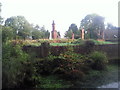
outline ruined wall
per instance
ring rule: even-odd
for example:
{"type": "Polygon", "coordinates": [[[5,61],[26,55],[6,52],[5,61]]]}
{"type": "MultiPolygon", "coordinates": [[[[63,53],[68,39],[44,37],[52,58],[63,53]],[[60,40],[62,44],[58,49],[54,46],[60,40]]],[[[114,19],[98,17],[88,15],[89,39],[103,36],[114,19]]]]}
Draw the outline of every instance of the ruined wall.
{"type": "MultiPolygon", "coordinates": [[[[30,54],[34,54],[36,58],[37,57],[46,57],[49,53],[50,51],[52,55],[58,55],[62,52],[64,52],[68,50],[68,46],[48,46],[50,45],[44,46],[45,45],[41,46],[23,46],[23,50],[28,53],[30,54]]],[[[118,57],[118,51],[120,51],[119,45],[117,44],[108,44],[104,45],[95,45],[92,51],[98,51],[105,52],[106,53],[108,58],[111,59],[117,59],[118,57]]],[[[87,48],[83,46],[79,45],[75,46],[72,46],[74,50],[74,52],[83,54],[86,53],[87,48]]]]}

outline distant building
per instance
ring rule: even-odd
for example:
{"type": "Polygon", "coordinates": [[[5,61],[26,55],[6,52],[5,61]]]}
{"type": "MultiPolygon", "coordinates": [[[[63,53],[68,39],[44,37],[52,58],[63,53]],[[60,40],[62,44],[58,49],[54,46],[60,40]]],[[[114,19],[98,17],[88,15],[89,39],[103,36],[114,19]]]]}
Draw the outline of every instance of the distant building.
{"type": "MultiPolygon", "coordinates": [[[[118,41],[118,38],[119,38],[118,34],[119,33],[118,30],[104,30],[104,39],[105,41],[113,41],[114,42],[114,41],[118,41]]],[[[120,31],[120,30],[119,30],[120,31]]]]}
{"type": "Polygon", "coordinates": [[[55,30],[55,24],[53,20],[52,27],[52,32],[51,30],[52,39],[56,39],[60,38],[60,33],[57,32],[57,30],[55,30]]]}

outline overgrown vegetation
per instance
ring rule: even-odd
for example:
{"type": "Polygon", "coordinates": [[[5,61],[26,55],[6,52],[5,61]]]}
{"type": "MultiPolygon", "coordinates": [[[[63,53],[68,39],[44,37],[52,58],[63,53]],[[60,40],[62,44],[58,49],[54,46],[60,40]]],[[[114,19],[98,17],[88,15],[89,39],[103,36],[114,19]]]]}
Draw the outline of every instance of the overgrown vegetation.
{"type": "MultiPolygon", "coordinates": [[[[85,45],[83,44],[87,41],[90,41],[95,43],[95,45],[111,44],[117,44],[117,42],[110,42],[102,41],[92,40],[88,40],[74,39],[76,40],[68,39],[62,39],[54,40],[44,39],[40,39],[38,40],[12,40],[11,42],[22,45],[27,45],[36,46],[40,46],[42,42],[43,43],[46,42],[50,43],[51,46],[70,46],[81,45],[85,45]]],[[[9,40],[13,37],[6,37],[8,38],[3,38],[3,41],[8,40],[9,40]]]]}
{"type": "Polygon", "coordinates": [[[108,62],[107,58],[105,53],[96,51],[90,54],[90,58],[92,59],[93,63],[92,64],[92,68],[98,70],[102,70],[106,68],[106,65],[108,62]]]}
{"type": "MultiPolygon", "coordinates": [[[[104,54],[100,52],[89,52],[86,54],[80,54],[73,52],[73,47],[69,46],[67,51],[65,52],[61,52],[61,54],[57,55],[52,55],[51,53],[46,57],[40,58],[36,58],[31,55],[29,55],[22,51],[21,46],[23,45],[18,45],[17,43],[9,42],[8,41],[3,43],[3,88],[17,88],[21,87],[26,88],[31,88],[35,87],[40,88],[67,88],[73,86],[75,81],[78,80],[82,82],[83,81],[86,79],[86,76],[89,76],[89,71],[94,70],[92,71],[97,70],[104,70],[108,62],[106,57],[105,54],[104,54]]],[[[88,44],[92,45],[93,44],[87,43],[84,44],[88,44]]]]}
{"type": "Polygon", "coordinates": [[[3,57],[2,63],[3,73],[3,88],[7,88],[20,87],[21,84],[24,83],[24,80],[29,78],[30,80],[29,74],[30,76],[29,72],[28,74],[26,73],[32,70],[32,68],[30,64],[29,66],[30,59],[29,55],[25,53],[22,51],[20,46],[19,45],[15,45],[15,46],[10,43],[3,43],[3,55],[2,53],[3,57]]]}
{"type": "MultiPolygon", "coordinates": [[[[33,25],[28,22],[25,18],[24,16],[14,16],[7,18],[4,22],[2,17],[0,15],[0,33],[2,37],[3,44],[2,57],[2,73],[3,89],[8,88],[28,88],[26,89],[33,88],[69,88],[76,85],[76,81],[78,81],[87,85],[90,85],[83,82],[90,80],[92,80],[91,81],[97,78],[99,78],[99,76],[103,76],[102,72],[107,69],[106,68],[108,63],[108,61],[105,54],[101,52],[95,51],[93,51],[93,49],[94,45],[107,44],[115,44],[111,42],[92,40],[87,41],[79,39],[81,33],[81,29],[85,28],[85,39],[100,39],[103,37],[98,32],[102,33],[104,29],[104,18],[100,16],[95,14],[90,14],[92,15],[88,15],[81,21],[81,25],[79,30],[77,27],[77,25],[73,24],[69,27],[68,31],[66,31],[65,36],[66,37],[70,39],[63,39],[49,40],[50,34],[49,30],[46,30],[44,26],[40,27],[39,25],[33,25]],[[35,53],[30,54],[23,51],[22,52],[22,47],[25,45],[41,46],[40,45],[45,42],[50,43],[51,46],[56,46],[56,49],[52,49],[52,50],[48,56],[40,58],[36,57],[35,53]],[[73,45],[83,45],[86,50],[85,54],[81,54],[73,52],[73,47],[70,47],[73,45]],[[57,47],[59,46],[68,46],[66,52],[62,51],[61,47],[57,47]],[[74,38],[76,39],[71,40],[73,32],[74,34],[74,38]],[[55,50],[59,53],[54,52],[55,50]],[[91,22],[87,23],[89,22],[87,21],[93,21],[91,22]],[[59,52],[58,49],[58,48],[60,48],[59,52]]],[[[109,24],[106,29],[112,30],[112,29],[116,30],[118,28],[109,24]]],[[[108,70],[113,70],[112,68],[108,68],[108,70]]],[[[59,31],[59,35],[60,37],[60,33],[59,31]]],[[[0,5],[1,7],[1,2],[0,5]]]]}

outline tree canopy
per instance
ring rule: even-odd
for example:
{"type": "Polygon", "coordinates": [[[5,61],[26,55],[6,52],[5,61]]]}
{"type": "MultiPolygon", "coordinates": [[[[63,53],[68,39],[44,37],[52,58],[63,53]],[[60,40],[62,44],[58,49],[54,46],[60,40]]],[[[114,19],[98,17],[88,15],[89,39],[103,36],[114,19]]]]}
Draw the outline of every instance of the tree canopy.
{"type": "Polygon", "coordinates": [[[12,40],[14,37],[13,29],[11,27],[7,26],[2,26],[2,41],[5,42],[8,40],[12,40]]]}
{"type": "Polygon", "coordinates": [[[50,35],[50,32],[47,30],[46,30],[44,26],[42,27],[41,27],[38,25],[37,25],[33,28],[32,33],[32,38],[35,39],[49,39],[50,35]]]}
{"type": "Polygon", "coordinates": [[[87,38],[96,39],[100,37],[101,36],[99,36],[101,32],[105,29],[104,21],[104,17],[100,16],[96,14],[90,14],[86,16],[84,17],[86,18],[82,19],[80,26],[80,28],[84,28],[87,33],[85,35],[86,37],[84,38],[87,38]]]}
{"type": "Polygon", "coordinates": [[[44,27],[45,26],[41,27],[38,25],[35,26],[35,27],[26,20],[24,16],[15,16],[13,17],[7,18],[7,20],[5,20],[5,25],[4,26],[8,27],[8,26],[12,28],[13,29],[14,37],[13,39],[19,38],[22,39],[32,39],[30,38],[35,39],[39,39],[44,38],[48,39],[50,35],[49,31],[44,29],[46,28],[44,27]]]}
{"type": "Polygon", "coordinates": [[[71,24],[69,27],[68,31],[65,32],[65,37],[70,38],[72,38],[72,33],[74,33],[75,39],[80,38],[80,30],[79,32],[78,28],[76,24],[71,24]]]}
{"type": "Polygon", "coordinates": [[[16,16],[8,18],[7,19],[5,22],[5,26],[8,26],[14,29],[14,33],[19,36],[19,37],[24,39],[28,38],[31,34],[32,27],[31,27],[30,23],[26,20],[24,16],[16,16]]]}

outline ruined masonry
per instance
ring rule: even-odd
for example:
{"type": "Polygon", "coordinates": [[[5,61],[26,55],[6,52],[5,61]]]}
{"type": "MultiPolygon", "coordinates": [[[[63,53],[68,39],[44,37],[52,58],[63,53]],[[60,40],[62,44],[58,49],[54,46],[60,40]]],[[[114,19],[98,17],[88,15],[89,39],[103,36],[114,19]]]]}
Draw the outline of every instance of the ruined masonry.
{"type": "Polygon", "coordinates": [[[55,29],[55,24],[53,19],[52,28],[52,32],[51,30],[52,38],[53,39],[57,39],[58,38],[58,34],[56,30],[55,29]]]}

